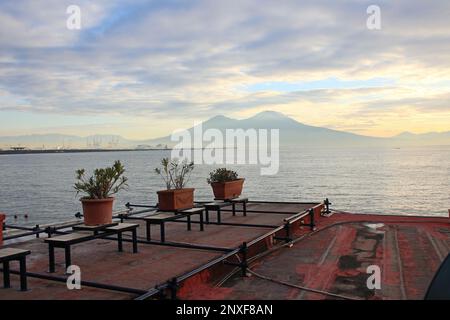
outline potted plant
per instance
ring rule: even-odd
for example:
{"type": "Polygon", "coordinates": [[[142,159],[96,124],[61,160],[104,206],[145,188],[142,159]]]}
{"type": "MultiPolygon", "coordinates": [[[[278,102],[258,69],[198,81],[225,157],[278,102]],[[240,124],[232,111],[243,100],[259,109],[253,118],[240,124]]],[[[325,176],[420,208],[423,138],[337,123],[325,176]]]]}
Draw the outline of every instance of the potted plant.
{"type": "Polygon", "coordinates": [[[206,180],[212,187],[215,199],[220,200],[227,200],[239,197],[242,192],[244,181],[246,179],[239,178],[237,172],[224,168],[220,168],[210,172],[210,177],[206,180]]]}
{"type": "Polygon", "coordinates": [[[86,178],[85,169],[76,170],[76,177],[78,181],[75,183],[74,187],[78,194],[82,193],[86,195],[79,200],[82,202],[84,221],[86,225],[98,225],[112,223],[112,218],[114,195],[127,186],[127,178],[123,175],[125,170],[120,161],[115,161],[114,166],[95,170],[92,176],[86,178]]]}
{"type": "Polygon", "coordinates": [[[191,173],[194,168],[194,162],[187,162],[186,159],[181,162],[177,159],[168,160],[170,159],[164,157],[161,161],[161,168],[156,168],[155,172],[162,177],[166,185],[166,190],[157,191],[158,197],[158,208],[162,211],[174,211],[194,208],[194,188],[185,188],[191,173]]]}

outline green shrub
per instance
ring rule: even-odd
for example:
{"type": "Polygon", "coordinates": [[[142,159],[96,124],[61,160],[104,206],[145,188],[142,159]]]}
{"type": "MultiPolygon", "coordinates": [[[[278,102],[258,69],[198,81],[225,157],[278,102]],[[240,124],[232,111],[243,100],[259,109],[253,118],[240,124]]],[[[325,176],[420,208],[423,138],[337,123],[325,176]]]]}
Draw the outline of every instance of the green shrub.
{"type": "Polygon", "coordinates": [[[78,181],[75,183],[74,187],[77,192],[77,196],[80,192],[87,195],[81,199],[105,199],[110,197],[126,187],[127,187],[127,178],[123,176],[125,170],[120,161],[115,161],[114,166],[100,169],[95,169],[93,175],[87,178],[85,173],[85,169],[80,169],[76,171],[76,177],[78,181]]]}
{"type": "Polygon", "coordinates": [[[166,190],[177,189],[183,189],[189,180],[190,175],[194,168],[194,162],[187,162],[186,159],[181,162],[177,159],[168,160],[170,158],[163,158],[161,161],[161,168],[155,168],[155,172],[162,177],[163,180],[166,185],[166,190]]]}
{"type": "Polygon", "coordinates": [[[215,183],[220,183],[238,180],[238,175],[235,171],[229,170],[225,168],[220,168],[210,172],[209,177],[207,180],[208,184],[215,183]]]}

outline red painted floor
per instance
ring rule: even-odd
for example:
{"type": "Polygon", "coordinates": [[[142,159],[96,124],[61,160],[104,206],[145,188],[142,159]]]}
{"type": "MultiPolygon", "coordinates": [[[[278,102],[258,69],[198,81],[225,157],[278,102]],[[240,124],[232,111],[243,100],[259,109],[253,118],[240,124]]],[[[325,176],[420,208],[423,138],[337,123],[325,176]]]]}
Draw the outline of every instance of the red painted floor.
{"type": "Polygon", "coordinates": [[[429,284],[440,264],[450,251],[450,219],[444,218],[404,217],[365,215],[335,214],[329,218],[323,217],[318,223],[318,229],[310,235],[306,229],[299,232],[308,235],[299,240],[290,248],[284,247],[252,263],[249,268],[261,276],[277,281],[273,282],[250,274],[246,278],[238,274],[218,287],[210,286],[209,291],[191,292],[182,298],[189,299],[211,299],[215,298],[228,299],[337,299],[337,297],[309,292],[278,283],[279,281],[339,295],[350,299],[423,299],[429,284]],[[381,289],[368,289],[367,284],[368,275],[367,267],[377,265],[381,272],[381,289]]]}
{"type": "MultiPolygon", "coordinates": [[[[115,241],[101,239],[72,246],[72,263],[80,266],[83,280],[147,290],[173,277],[181,275],[222,255],[222,252],[160,246],[156,245],[139,244],[139,253],[131,254],[131,244],[124,243],[124,253],[117,252],[117,245],[115,241]]],[[[230,248],[236,248],[244,241],[248,241],[254,239],[270,230],[266,228],[244,227],[237,227],[220,225],[207,225],[204,232],[200,232],[197,224],[193,224],[192,231],[187,231],[185,223],[168,223],[166,227],[166,241],[172,241],[230,248]]],[[[135,295],[107,290],[90,288],[85,286],[80,290],[68,290],[65,284],[52,281],[28,278],[30,291],[24,292],[18,291],[18,276],[11,275],[13,288],[9,289],[0,288],[0,299],[129,299],[137,297],[135,295]]],[[[43,239],[35,239],[10,246],[31,250],[31,255],[27,258],[28,271],[37,273],[48,274],[48,248],[43,239]]],[[[222,221],[253,224],[268,224],[281,225],[284,219],[292,214],[273,214],[249,213],[247,217],[243,217],[239,212],[234,218],[229,211],[222,214],[222,221]]],[[[249,204],[248,210],[274,210],[299,212],[312,205],[293,204],[289,205],[261,204],[249,204]]],[[[56,276],[64,276],[64,257],[62,249],[56,249],[56,276]]],[[[152,239],[159,239],[159,226],[152,226],[152,239]]],[[[138,233],[141,239],[145,239],[145,228],[141,226],[138,233]]],[[[211,221],[215,221],[216,213],[210,213],[211,221]]],[[[12,263],[11,270],[18,270],[18,265],[12,263]]]]}
{"type": "MultiPolygon", "coordinates": [[[[265,239],[273,251],[251,261],[250,269],[259,275],[250,274],[243,278],[239,272],[232,274],[233,266],[223,272],[209,268],[186,283],[178,293],[180,299],[338,299],[334,297],[294,288],[287,284],[319,290],[352,299],[422,299],[433,276],[440,264],[450,251],[450,220],[446,218],[437,218],[364,215],[336,213],[330,217],[321,217],[316,221],[317,229],[312,233],[308,227],[297,227],[294,231],[294,244],[290,247],[282,246],[282,240],[273,244],[270,238],[265,239]],[[369,289],[366,284],[368,276],[367,266],[379,266],[381,273],[381,289],[369,289]]],[[[125,252],[117,253],[116,242],[109,240],[97,240],[74,246],[72,250],[72,261],[81,267],[83,280],[147,290],[172,278],[186,273],[222,255],[222,252],[139,244],[139,254],[131,254],[131,244],[125,243],[125,252]]],[[[271,230],[267,228],[207,225],[204,232],[200,232],[194,223],[192,231],[187,231],[184,223],[169,223],[166,230],[167,240],[188,243],[231,248],[236,248],[244,241],[255,239],[271,230]]],[[[137,295],[87,287],[80,290],[68,290],[64,283],[29,278],[29,292],[19,292],[18,276],[12,275],[12,289],[0,289],[0,299],[132,299],[137,295]]],[[[30,249],[32,253],[28,258],[28,271],[45,274],[48,268],[48,257],[47,246],[41,238],[11,246],[30,249]]],[[[247,217],[240,215],[233,217],[229,211],[223,214],[223,222],[281,225],[290,214],[249,213],[247,217]]],[[[249,204],[249,210],[275,210],[287,212],[301,212],[313,204],[249,204]]],[[[57,275],[63,276],[64,268],[62,250],[57,250],[57,275]]],[[[152,235],[156,240],[159,236],[158,226],[153,226],[152,235]]],[[[139,236],[144,239],[144,228],[139,227],[139,236]]],[[[215,222],[215,214],[211,213],[211,219],[215,222]]],[[[19,269],[13,263],[12,269],[19,269]]]]}

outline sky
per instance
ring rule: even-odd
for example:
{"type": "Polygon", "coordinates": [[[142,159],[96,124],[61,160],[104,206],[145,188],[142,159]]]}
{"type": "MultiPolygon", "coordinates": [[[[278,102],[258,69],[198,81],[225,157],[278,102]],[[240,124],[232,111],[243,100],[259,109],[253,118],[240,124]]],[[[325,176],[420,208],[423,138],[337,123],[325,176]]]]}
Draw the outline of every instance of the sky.
{"type": "Polygon", "coordinates": [[[83,135],[100,134],[118,134],[131,139],[143,139],[167,135],[174,130],[191,126],[196,122],[221,114],[235,118],[246,118],[266,109],[281,112],[303,123],[374,136],[392,136],[405,131],[419,133],[450,130],[450,0],[423,1],[413,0],[380,1],[351,0],[329,1],[273,0],[188,1],[98,0],[5,0],[0,2],[0,136],[54,133],[83,135]],[[67,29],[67,8],[70,4],[80,7],[81,29],[67,29]],[[367,9],[371,4],[380,7],[380,29],[369,29],[367,9]]]}

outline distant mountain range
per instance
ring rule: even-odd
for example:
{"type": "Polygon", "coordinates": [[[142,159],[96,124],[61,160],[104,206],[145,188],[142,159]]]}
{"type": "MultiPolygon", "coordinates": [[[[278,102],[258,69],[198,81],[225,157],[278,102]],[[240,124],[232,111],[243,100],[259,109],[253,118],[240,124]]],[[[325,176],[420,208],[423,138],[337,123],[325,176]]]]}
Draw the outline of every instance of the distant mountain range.
{"type": "MultiPolygon", "coordinates": [[[[271,111],[265,111],[247,119],[239,120],[221,116],[216,116],[202,123],[203,131],[212,128],[217,129],[224,133],[226,129],[280,129],[280,145],[319,146],[387,146],[391,147],[437,145],[450,145],[450,132],[415,134],[406,132],[393,137],[384,138],[365,136],[347,132],[306,125],[299,122],[280,113],[271,111]]],[[[0,138],[0,148],[7,149],[14,146],[20,146],[30,148],[57,149],[83,148],[90,149],[157,148],[172,147],[175,143],[167,136],[154,139],[140,140],[129,140],[117,135],[94,135],[85,137],[57,134],[6,136],[0,138]]],[[[194,128],[187,129],[192,133],[194,128]]]]}

